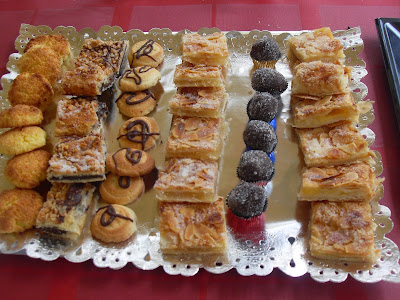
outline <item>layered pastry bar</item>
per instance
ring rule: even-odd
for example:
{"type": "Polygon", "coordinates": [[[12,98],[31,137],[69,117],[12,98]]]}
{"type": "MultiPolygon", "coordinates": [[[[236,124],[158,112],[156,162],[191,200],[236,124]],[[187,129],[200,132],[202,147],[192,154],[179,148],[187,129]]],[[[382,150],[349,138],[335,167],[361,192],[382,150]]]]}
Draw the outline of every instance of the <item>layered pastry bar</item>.
{"type": "Polygon", "coordinates": [[[227,45],[227,40],[225,34],[220,32],[216,32],[209,35],[200,35],[196,33],[189,33],[182,36],[182,60],[194,64],[215,65],[219,65],[223,66],[228,64],[229,57],[229,53],[227,45]]]}
{"type": "Polygon", "coordinates": [[[153,187],[156,191],[156,197],[161,201],[184,202],[203,202],[210,203],[217,200],[216,187],[218,176],[218,165],[216,161],[206,161],[189,158],[171,158],[165,162],[164,166],[160,171],[158,179],[153,187]]]}
{"type": "Polygon", "coordinates": [[[202,203],[182,203],[160,202],[159,207],[160,229],[160,248],[164,254],[193,253],[225,253],[227,244],[227,237],[225,217],[224,204],[223,200],[220,196],[219,199],[212,204],[202,203]]]}
{"type": "Polygon", "coordinates": [[[217,87],[221,88],[224,87],[225,83],[223,72],[223,68],[220,66],[195,65],[185,62],[181,64],[176,66],[174,77],[174,82],[177,87],[217,87]]]}
{"type": "Polygon", "coordinates": [[[186,87],[184,88],[179,88],[173,97],[169,102],[169,110],[171,114],[181,116],[207,117],[212,118],[219,118],[223,116],[228,99],[228,95],[225,90],[225,88],[209,88],[205,87],[201,88],[186,87]]]}
{"type": "Polygon", "coordinates": [[[308,129],[296,129],[299,139],[299,144],[304,156],[304,159],[307,166],[331,166],[363,161],[369,161],[372,155],[369,149],[367,142],[353,124],[346,122],[341,123],[337,123],[321,127],[308,129]]]}
{"type": "Polygon", "coordinates": [[[49,162],[49,167],[47,171],[47,179],[51,182],[63,182],[67,183],[72,182],[88,182],[101,181],[105,179],[105,156],[106,148],[104,140],[100,135],[90,135],[85,137],[67,137],[61,138],[54,148],[54,153],[49,162]]]}
{"type": "Polygon", "coordinates": [[[327,27],[316,29],[316,30],[292,37],[288,40],[289,44],[289,50],[293,56],[293,59],[302,62],[318,61],[337,63],[342,62],[345,56],[343,52],[343,46],[339,40],[334,37],[329,27],[327,27]]]}
{"type": "Polygon", "coordinates": [[[357,164],[344,165],[329,167],[318,167],[304,168],[302,172],[302,181],[300,191],[298,195],[298,200],[311,201],[325,200],[332,201],[370,201],[375,194],[378,187],[383,180],[384,179],[378,179],[370,165],[366,163],[355,163],[357,164]]]}
{"type": "Polygon", "coordinates": [[[39,213],[36,220],[36,227],[44,233],[60,238],[70,240],[75,240],[81,235],[85,222],[88,210],[94,196],[95,187],[88,183],[74,183],[70,184],[64,183],[54,183],[47,195],[47,199],[39,213]]]}
{"type": "Polygon", "coordinates": [[[291,104],[293,120],[293,126],[299,128],[313,128],[322,126],[345,120],[354,123],[358,123],[359,119],[359,114],[357,106],[350,92],[345,94],[330,95],[318,100],[304,98],[292,95],[291,100],[291,104]]]}
{"type": "Polygon", "coordinates": [[[193,117],[185,117],[173,116],[169,138],[166,147],[166,157],[187,157],[206,160],[208,159],[215,160],[219,159],[223,146],[223,142],[227,131],[226,124],[223,118],[216,119],[193,117]]]}
{"type": "Polygon", "coordinates": [[[311,255],[318,258],[327,259],[360,262],[374,262],[379,258],[380,252],[376,247],[374,241],[374,231],[376,227],[372,219],[371,208],[369,202],[346,202],[342,203],[322,201],[324,202],[312,202],[312,212],[310,224],[311,233],[310,246],[310,251],[311,255]]]}
{"type": "Polygon", "coordinates": [[[108,110],[105,103],[95,100],[91,100],[83,98],[77,98],[75,99],[64,99],[60,100],[57,106],[56,122],[55,127],[55,136],[61,137],[62,136],[77,136],[82,137],[91,134],[96,134],[103,135],[103,123],[107,115],[108,110]]]}
{"type": "Polygon", "coordinates": [[[351,76],[351,67],[344,66],[337,64],[321,62],[322,61],[315,61],[311,62],[307,62],[301,63],[295,67],[293,71],[292,90],[292,95],[309,95],[321,97],[323,96],[337,94],[345,93],[349,92],[348,84],[351,76]]]}
{"type": "Polygon", "coordinates": [[[82,96],[94,96],[99,95],[105,90],[113,85],[116,79],[121,73],[123,64],[126,60],[126,55],[128,43],[127,41],[103,41],[96,39],[87,39],[84,43],[79,55],[76,60],[74,69],[66,72],[63,77],[62,86],[64,90],[64,94],[82,96]]]}

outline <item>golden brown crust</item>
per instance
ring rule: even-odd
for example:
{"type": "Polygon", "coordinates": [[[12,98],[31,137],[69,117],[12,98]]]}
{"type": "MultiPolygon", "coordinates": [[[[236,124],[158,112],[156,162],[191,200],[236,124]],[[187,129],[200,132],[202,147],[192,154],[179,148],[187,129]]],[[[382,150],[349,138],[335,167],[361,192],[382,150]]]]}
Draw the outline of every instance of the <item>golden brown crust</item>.
{"type": "Polygon", "coordinates": [[[117,100],[117,105],[121,113],[129,117],[137,117],[144,116],[148,114],[153,111],[157,104],[157,100],[153,94],[148,90],[143,91],[135,92],[128,92],[122,93],[120,97],[117,100]]]}
{"type": "Polygon", "coordinates": [[[161,249],[164,254],[188,253],[221,253],[225,252],[227,244],[227,237],[224,206],[223,200],[220,196],[220,199],[211,204],[195,203],[176,203],[160,202],[159,210],[160,222],[160,229],[161,249]]]}
{"type": "Polygon", "coordinates": [[[126,148],[130,148],[144,150],[148,150],[154,147],[156,143],[160,136],[159,132],[159,128],[157,122],[153,118],[149,117],[135,117],[126,121],[121,127],[119,131],[118,140],[121,147],[126,148]]]}
{"type": "Polygon", "coordinates": [[[5,110],[0,113],[0,128],[4,128],[19,127],[34,125],[40,125],[43,120],[43,113],[39,108],[32,106],[20,104],[5,110]]]}
{"type": "MultiPolygon", "coordinates": [[[[133,210],[125,206],[114,204],[112,206],[115,210],[116,213],[123,216],[132,219],[128,220],[120,217],[116,217],[109,225],[105,226],[101,225],[101,219],[103,214],[107,210],[108,206],[98,210],[91,223],[90,228],[93,237],[97,239],[106,243],[117,243],[125,241],[129,238],[136,232],[137,228],[136,223],[137,223],[137,219],[136,215],[133,210]]],[[[106,214],[104,218],[106,222],[110,220],[110,215],[106,214]]]]}
{"type": "Polygon", "coordinates": [[[71,55],[70,46],[69,42],[67,40],[64,36],[60,35],[42,35],[44,36],[39,36],[29,41],[24,50],[25,53],[30,49],[36,45],[42,45],[50,47],[52,50],[59,54],[63,61],[67,60],[71,55]]]}
{"type": "Polygon", "coordinates": [[[145,66],[147,65],[154,68],[158,67],[162,62],[164,58],[164,52],[162,47],[158,43],[153,40],[145,40],[135,43],[131,48],[128,57],[129,62],[131,67],[140,66],[145,66]]]}
{"type": "Polygon", "coordinates": [[[195,65],[185,62],[181,64],[176,66],[174,76],[174,82],[177,87],[216,87],[220,88],[224,87],[225,83],[222,66],[195,65]]]}
{"type": "Polygon", "coordinates": [[[46,178],[46,172],[49,165],[49,161],[51,157],[50,153],[44,150],[39,149],[26,153],[15,156],[8,161],[7,162],[4,172],[4,174],[8,181],[17,187],[22,188],[33,188],[39,186],[40,182],[44,181],[46,178]]]}
{"type": "Polygon", "coordinates": [[[106,203],[112,204],[116,204],[125,205],[130,203],[136,200],[143,194],[145,187],[144,182],[142,177],[137,177],[133,178],[129,177],[121,177],[112,173],[107,175],[106,180],[102,182],[99,191],[102,198],[106,203]]]}
{"type": "Polygon", "coordinates": [[[6,155],[16,155],[31,151],[41,147],[46,144],[46,138],[47,134],[42,128],[35,126],[26,126],[28,127],[15,128],[5,132],[0,135],[0,153],[6,155]]]}
{"type": "Polygon", "coordinates": [[[0,233],[4,233],[21,232],[34,227],[37,215],[43,204],[43,199],[41,195],[33,190],[21,189],[15,188],[15,189],[3,191],[0,195],[0,233]]]}
{"type": "Polygon", "coordinates": [[[119,78],[118,82],[120,90],[125,92],[129,92],[142,91],[150,88],[155,86],[161,78],[161,73],[156,69],[152,67],[148,66],[141,66],[137,67],[133,67],[132,69],[125,71],[123,75],[119,78]]]}
{"type": "Polygon", "coordinates": [[[49,103],[52,99],[54,95],[53,89],[49,81],[42,75],[37,73],[33,73],[21,72],[14,80],[8,93],[8,98],[12,106],[20,104],[24,104],[33,106],[37,107],[43,111],[46,109],[49,103]]]}
{"type": "Polygon", "coordinates": [[[107,157],[106,163],[108,170],[114,174],[121,176],[137,177],[145,175],[149,173],[153,170],[155,166],[155,162],[151,155],[146,152],[140,150],[128,148],[123,148],[111,154],[107,157]]]}
{"type": "Polygon", "coordinates": [[[374,230],[376,226],[372,221],[371,207],[368,202],[350,202],[342,203],[325,201],[323,202],[312,202],[311,232],[310,247],[311,255],[320,258],[325,258],[339,260],[370,262],[376,261],[379,256],[379,250],[377,250],[374,241],[374,230]]]}

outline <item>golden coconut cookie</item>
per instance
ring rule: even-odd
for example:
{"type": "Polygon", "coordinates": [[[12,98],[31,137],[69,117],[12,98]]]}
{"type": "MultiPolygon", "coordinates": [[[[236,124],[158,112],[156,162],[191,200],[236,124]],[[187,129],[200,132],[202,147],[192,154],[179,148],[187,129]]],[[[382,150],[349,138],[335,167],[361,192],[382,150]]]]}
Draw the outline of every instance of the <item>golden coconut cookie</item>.
{"type": "Polygon", "coordinates": [[[153,111],[157,104],[157,101],[154,95],[148,90],[143,91],[135,92],[124,92],[120,95],[116,101],[118,107],[121,113],[129,117],[137,117],[146,115],[153,111]]]}
{"type": "Polygon", "coordinates": [[[139,150],[128,148],[123,148],[108,156],[106,160],[106,165],[108,170],[114,174],[121,176],[137,177],[145,175],[151,172],[155,166],[155,162],[151,155],[146,152],[139,150]]]}
{"type": "Polygon", "coordinates": [[[134,177],[120,176],[110,173],[107,177],[102,183],[99,190],[101,197],[104,201],[110,204],[116,204],[125,205],[130,203],[136,200],[143,194],[145,187],[144,182],[142,177],[134,177]]]}
{"type": "Polygon", "coordinates": [[[41,147],[46,144],[46,138],[47,134],[43,129],[37,126],[26,126],[28,127],[15,128],[5,132],[0,135],[0,154],[7,155],[16,155],[31,151],[41,147]]]}
{"type": "Polygon", "coordinates": [[[149,66],[138,66],[124,72],[124,73],[120,78],[118,82],[120,90],[125,92],[129,92],[142,91],[153,87],[157,84],[161,77],[161,73],[156,69],[149,66]]]}
{"type": "Polygon", "coordinates": [[[34,125],[40,125],[43,120],[43,115],[42,111],[38,108],[33,106],[25,105],[17,105],[5,110],[0,113],[0,128],[7,128],[20,127],[34,125]]]}
{"type": "Polygon", "coordinates": [[[144,40],[134,44],[130,50],[128,57],[129,62],[131,67],[140,66],[149,66],[155,68],[161,64],[164,58],[164,54],[163,49],[158,43],[153,40],[144,40]]]}
{"type": "Polygon", "coordinates": [[[143,150],[148,150],[155,146],[157,141],[160,137],[158,124],[153,118],[147,117],[136,117],[128,120],[122,125],[119,131],[118,140],[121,147],[131,148],[143,150]]]}
{"type": "Polygon", "coordinates": [[[58,54],[59,54],[63,61],[65,61],[71,58],[72,54],[71,53],[70,45],[66,38],[64,36],[60,35],[42,35],[44,36],[39,36],[29,41],[24,50],[24,52],[26,52],[30,49],[36,45],[41,45],[49,47],[58,54]]]}

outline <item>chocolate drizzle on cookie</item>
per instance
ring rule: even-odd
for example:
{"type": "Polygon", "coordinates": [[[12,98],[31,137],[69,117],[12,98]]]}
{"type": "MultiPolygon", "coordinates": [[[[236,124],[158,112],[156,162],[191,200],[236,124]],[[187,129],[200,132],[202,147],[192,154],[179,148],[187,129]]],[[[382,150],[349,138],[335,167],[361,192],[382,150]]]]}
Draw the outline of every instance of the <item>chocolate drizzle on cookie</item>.
{"type": "Polygon", "coordinates": [[[144,56],[148,57],[154,61],[156,62],[156,58],[155,60],[150,54],[154,49],[154,46],[153,46],[155,42],[154,40],[149,40],[144,44],[136,51],[132,57],[132,61],[129,63],[132,64],[134,59],[139,59],[144,56]]]}
{"type": "Polygon", "coordinates": [[[105,227],[111,224],[116,218],[120,218],[134,222],[131,218],[127,217],[117,213],[115,209],[112,205],[108,205],[105,210],[102,214],[100,220],[100,224],[105,227]],[[106,219],[106,215],[109,215],[109,219],[107,221],[106,219]]]}
{"type": "Polygon", "coordinates": [[[131,122],[126,126],[127,133],[123,135],[121,135],[116,139],[119,139],[124,136],[130,141],[136,143],[140,143],[142,147],[142,150],[146,149],[145,148],[145,144],[149,139],[151,136],[155,135],[159,135],[159,133],[151,132],[150,133],[150,128],[146,121],[142,120],[143,119],[139,119],[131,122]],[[140,130],[134,129],[134,127],[138,125],[138,126],[140,130]]]}
{"type": "Polygon", "coordinates": [[[84,187],[85,184],[83,183],[74,183],[76,184],[71,184],[71,185],[68,189],[66,194],[66,198],[64,202],[64,204],[67,208],[67,210],[71,210],[73,206],[74,207],[77,206],[82,200],[82,191],[84,187]]]}
{"type": "Polygon", "coordinates": [[[126,189],[130,187],[130,177],[128,176],[120,176],[118,180],[118,183],[121,188],[126,189]]]}
{"type": "Polygon", "coordinates": [[[122,148],[116,152],[112,155],[112,158],[114,162],[116,171],[118,171],[118,166],[116,158],[117,153],[118,153],[121,151],[126,150],[126,152],[125,156],[127,160],[131,162],[132,165],[138,164],[140,161],[142,157],[142,151],[140,150],[133,150],[130,148],[122,148]]]}
{"type": "Polygon", "coordinates": [[[128,95],[128,97],[126,97],[125,101],[127,105],[134,105],[139,104],[144,102],[150,98],[156,100],[156,99],[152,93],[151,93],[148,89],[141,92],[146,94],[145,95],[143,98],[136,100],[131,101],[139,94],[135,92],[124,92],[117,98],[115,102],[117,102],[122,99],[123,96],[128,95]]]}
{"type": "Polygon", "coordinates": [[[136,67],[132,69],[125,71],[125,73],[119,79],[119,85],[121,80],[121,79],[125,78],[132,79],[134,80],[136,85],[140,85],[142,82],[142,77],[139,75],[149,71],[154,68],[148,66],[144,66],[140,67],[136,67]]]}

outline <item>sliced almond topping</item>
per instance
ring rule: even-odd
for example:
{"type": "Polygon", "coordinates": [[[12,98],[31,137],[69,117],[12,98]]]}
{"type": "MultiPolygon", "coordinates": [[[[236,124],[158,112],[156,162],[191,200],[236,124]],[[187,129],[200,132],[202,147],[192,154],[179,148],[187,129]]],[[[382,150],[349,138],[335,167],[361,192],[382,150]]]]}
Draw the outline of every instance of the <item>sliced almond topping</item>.
{"type": "Polygon", "coordinates": [[[199,139],[204,139],[212,135],[213,134],[213,130],[211,128],[205,127],[203,127],[198,130],[197,131],[197,135],[199,139]]]}
{"type": "Polygon", "coordinates": [[[193,223],[190,223],[186,228],[184,235],[184,239],[186,240],[190,240],[194,237],[195,227],[193,223]]]}
{"type": "Polygon", "coordinates": [[[184,121],[186,128],[187,131],[193,131],[199,128],[199,127],[201,123],[201,119],[199,118],[194,117],[192,118],[188,118],[184,121]]]}
{"type": "Polygon", "coordinates": [[[216,224],[223,223],[223,219],[222,215],[218,212],[214,212],[216,213],[212,213],[208,218],[209,223],[212,224],[216,224]]]}
{"type": "Polygon", "coordinates": [[[185,123],[181,122],[179,122],[179,123],[175,125],[171,131],[173,137],[178,138],[182,138],[185,132],[185,123]]]}
{"type": "Polygon", "coordinates": [[[195,210],[193,208],[187,207],[182,207],[179,212],[187,219],[190,219],[194,217],[195,215],[195,210]]]}

